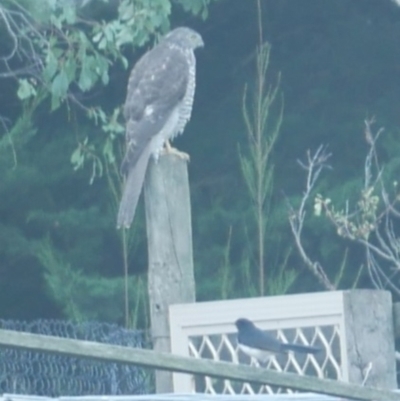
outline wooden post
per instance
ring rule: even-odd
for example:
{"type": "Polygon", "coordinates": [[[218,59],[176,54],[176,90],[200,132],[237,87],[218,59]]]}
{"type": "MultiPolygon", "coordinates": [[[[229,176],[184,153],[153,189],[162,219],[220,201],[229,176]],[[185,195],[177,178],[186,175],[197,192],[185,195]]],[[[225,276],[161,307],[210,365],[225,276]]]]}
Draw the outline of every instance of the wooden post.
{"type": "Polygon", "coordinates": [[[397,302],[393,304],[393,313],[394,325],[394,329],[395,339],[399,339],[400,337],[400,302],[397,302]]]}
{"type": "Polygon", "coordinates": [[[362,383],[367,386],[391,389],[397,389],[395,351],[394,339],[393,310],[391,295],[389,291],[367,290],[351,290],[343,293],[347,362],[347,378],[350,383],[362,383]]]}
{"type": "MultiPolygon", "coordinates": [[[[144,187],[146,222],[148,242],[148,286],[150,307],[151,329],[154,351],[170,353],[169,305],[179,303],[189,303],[195,301],[195,286],[193,264],[190,197],[187,167],[187,162],[175,154],[162,154],[157,163],[152,159],[149,164],[144,187]]],[[[172,373],[163,371],[156,371],[156,393],[168,393],[173,392],[172,373]]]]}

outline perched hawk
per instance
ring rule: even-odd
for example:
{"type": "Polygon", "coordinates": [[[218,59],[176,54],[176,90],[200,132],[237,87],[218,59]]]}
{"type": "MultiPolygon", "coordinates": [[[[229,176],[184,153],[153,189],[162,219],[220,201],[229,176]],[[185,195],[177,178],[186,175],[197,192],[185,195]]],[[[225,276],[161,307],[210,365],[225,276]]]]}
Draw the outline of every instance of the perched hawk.
{"type": "Polygon", "coordinates": [[[144,55],[135,65],[130,76],[127,91],[127,96],[124,108],[124,114],[126,122],[126,153],[121,166],[121,172],[125,178],[125,184],[117,219],[117,228],[130,226],[134,216],[150,156],[152,155],[157,159],[165,143],[167,151],[171,151],[168,141],[183,131],[186,123],[190,119],[195,89],[195,62],[194,49],[205,44],[200,35],[190,28],[180,27],[170,32],[151,50],[144,55]]]}

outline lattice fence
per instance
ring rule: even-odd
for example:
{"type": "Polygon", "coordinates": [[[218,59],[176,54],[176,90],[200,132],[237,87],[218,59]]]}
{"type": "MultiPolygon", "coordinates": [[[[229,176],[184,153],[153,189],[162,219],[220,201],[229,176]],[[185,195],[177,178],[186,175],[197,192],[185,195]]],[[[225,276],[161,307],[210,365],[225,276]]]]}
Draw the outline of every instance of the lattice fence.
{"type": "MultiPolygon", "coordinates": [[[[13,393],[50,396],[75,395],[106,395],[143,394],[152,392],[153,384],[152,373],[148,370],[133,366],[113,363],[99,362],[86,359],[36,352],[8,349],[0,349],[0,393],[13,393]]],[[[40,320],[32,322],[23,322],[0,319],[0,328],[89,341],[140,348],[147,348],[144,332],[128,330],[115,325],[95,322],[76,324],[64,321],[48,320],[40,320]]]]}
{"type": "MultiPolygon", "coordinates": [[[[282,330],[268,331],[273,336],[284,342],[293,342],[298,344],[311,345],[321,348],[321,352],[316,355],[293,353],[273,357],[261,367],[273,370],[313,376],[324,378],[341,379],[340,346],[340,337],[336,326],[316,326],[282,330]]],[[[238,350],[236,333],[229,334],[194,336],[189,336],[189,345],[190,355],[194,357],[259,366],[259,362],[255,359],[249,357],[238,350]]],[[[216,394],[268,394],[285,392],[289,390],[268,386],[256,386],[245,383],[235,383],[228,380],[224,380],[207,377],[195,377],[195,391],[216,394]]]]}
{"type": "MultiPolygon", "coordinates": [[[[296,295],[284,297],[270,297],[179,305],[171,305],[170,310],[171,342],[173,353],[207,359],[253,365],[258,365],[258,362],[239,351],[237,343],[237,332],[234,323],[239,317],[245,317],[254,321],[257,326],[284,342],[288,342],[319,347],[321,352],[314,354],[289,353],[273,357],[263,366],[268,369],[339,380],[346,379],[347,371],[346,367],[347,361],[343,343],[344,327],[340,294],[318,294],[296,295]]],[[[174,373],[174,391],[183,392],[195,391],[216,394],[256,394],[290,392],[290,390],[267,386],[260,386],[201,376],[192,376],[174,373]]]]}

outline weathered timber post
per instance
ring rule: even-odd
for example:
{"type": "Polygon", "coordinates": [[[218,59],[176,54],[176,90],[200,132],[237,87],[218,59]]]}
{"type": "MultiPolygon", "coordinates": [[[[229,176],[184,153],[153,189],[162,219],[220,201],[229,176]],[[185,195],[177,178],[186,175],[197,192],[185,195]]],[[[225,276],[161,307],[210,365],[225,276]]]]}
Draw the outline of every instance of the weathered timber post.
{"type": "Polygon", "coordinates": [[[345,325],[345,335],[347,359],[347,377],[349,382],[359,384],[363,383],[367,386],[390,389],[397,389],[395,351],[394,338],[393,309],[391,295],[389,291],[371,290],[354,290],[343,292],[343,305],[345,325]]]}
{"type": "Polygon", "coordinates": [[[400,337],[400,302],[395,302],[393,305],[393,309],[394,327],[395,339],[399,339],[400,337]]]}
{"type": "MultiPolygon", "coordinates": [[[[144,188],[145,202],[146,223],[148,242],[148,287],[150,307],[151,327],[154,351],[170,353],[169,310],[169,305],[179,303],[189,303],[195,301],[195,288],[193,262],[191,218],[190,196],[187,166],[187,162],[174,154],[162,154],[157,162],[151,160],[148,167],[144,188]]],[[[172,373],[163,371],[156,371],[156,393],[168,393],[173,392],[172,373]]]]}

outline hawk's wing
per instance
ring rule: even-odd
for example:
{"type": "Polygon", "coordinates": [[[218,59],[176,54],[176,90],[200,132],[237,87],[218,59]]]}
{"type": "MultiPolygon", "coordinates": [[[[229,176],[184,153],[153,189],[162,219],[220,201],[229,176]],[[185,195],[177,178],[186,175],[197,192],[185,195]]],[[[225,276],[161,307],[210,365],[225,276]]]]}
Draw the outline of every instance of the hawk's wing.
{"type": "Polygon", "coordinates": [[[153,137],[159,133],[166,123],[172,112],[184,97],[187,88],[189,69],[187,61],[182,52],[165,44],[160,44],[147,54],[137,63],[132,72],[129,81],[126,101],[124,107],[124,115],[127,123],[126,138],[126,153],[121,168],[123,174],[127,174],[135,164],[141,153],[153,137]]]}
{"type": "Polygon", "coordinates": [[[152,139],[168,125],[168,129],[174,130],[171,118],[185,95],[188,81],[189,65],[183,53],[165,43],[161,43],[152,50],[144,55],[135,66],[130,76],[128,86],[127,97],[124,107],[124,113],[126,121],[126,153],[121,166],[121,172],[126,178],[124,190],[117,218],[117,227],[129,227],[133,219],[148,163],[152,150],[150,146],[152,139]]]}

